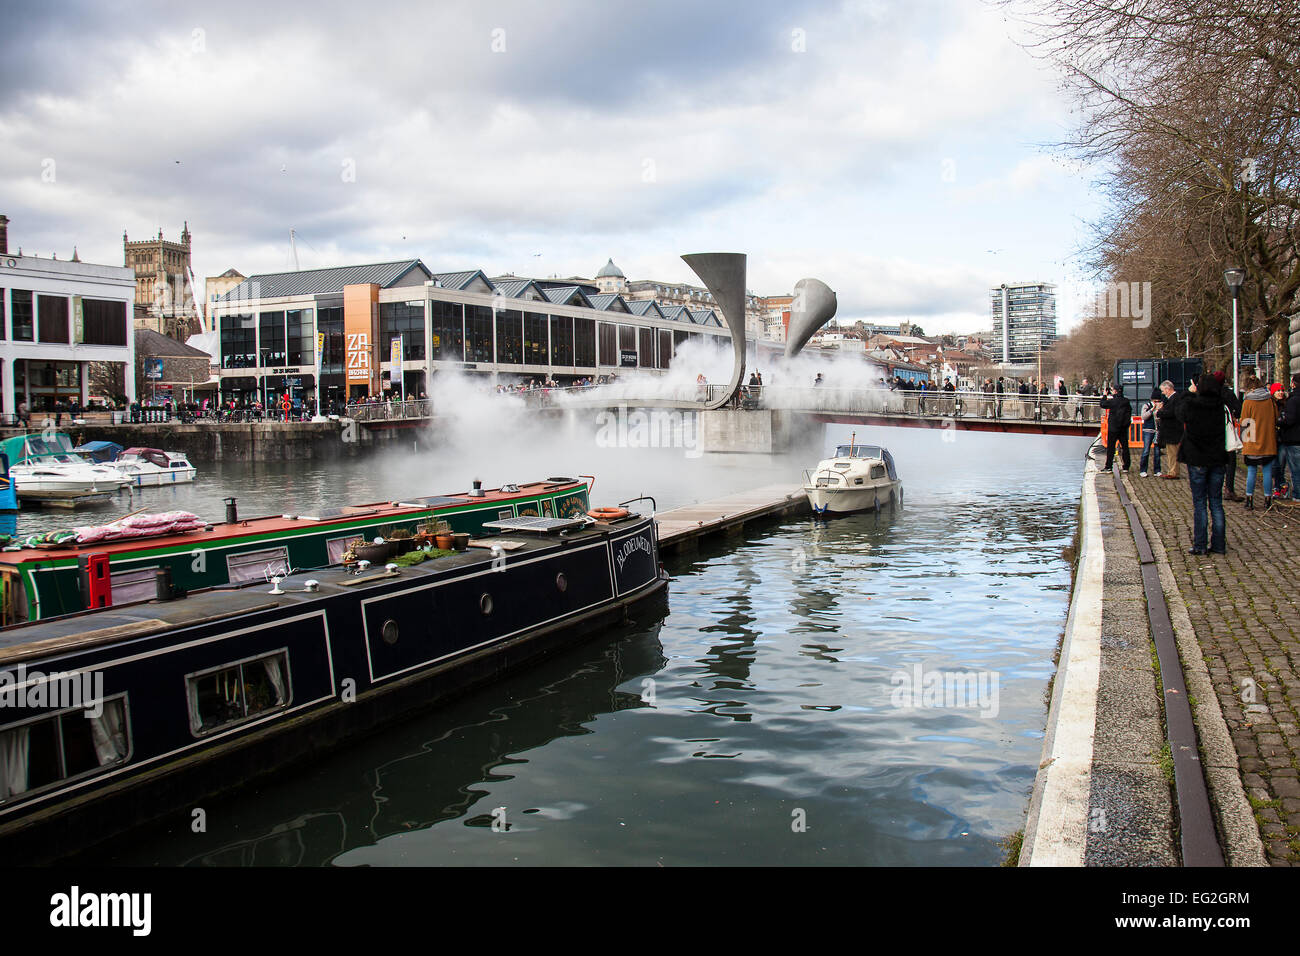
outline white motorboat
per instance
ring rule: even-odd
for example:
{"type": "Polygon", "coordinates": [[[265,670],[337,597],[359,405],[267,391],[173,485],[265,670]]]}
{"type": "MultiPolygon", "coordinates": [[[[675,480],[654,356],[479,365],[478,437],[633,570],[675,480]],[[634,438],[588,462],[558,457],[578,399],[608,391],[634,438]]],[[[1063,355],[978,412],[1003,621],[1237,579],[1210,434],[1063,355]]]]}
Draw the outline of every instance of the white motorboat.
{"type": "Polygon", "coordinates": [[[18,489],[25,492],[63,491],[88,492],[117,490],[129,484],[129,480],[108,466],[91,464],[71,455],[50,455],[29,459],[9,468],[9,473],[18,489]]]}
{"type": "Polygon", "coordinates": [[[859,445],[851,440],[850,444],[837,446],[835,456],[821,461],[812,473],[804,472],[804,490],[814,513],[820,515],[849,513],[866,510],[879,510],[885,507],[895,508],[902,504],[903,491],[892,456],[887,449],[876,445],[859,445]]]}
{"type": "Polygon", "coordinates": [[[191,482],[196,478],[197,470],[188,460],[185,454],[177,452],[167,452],[152,448],[133,447],[125,450],[120,457],[107,464],[136,487],[149,487],[191,482]]]}

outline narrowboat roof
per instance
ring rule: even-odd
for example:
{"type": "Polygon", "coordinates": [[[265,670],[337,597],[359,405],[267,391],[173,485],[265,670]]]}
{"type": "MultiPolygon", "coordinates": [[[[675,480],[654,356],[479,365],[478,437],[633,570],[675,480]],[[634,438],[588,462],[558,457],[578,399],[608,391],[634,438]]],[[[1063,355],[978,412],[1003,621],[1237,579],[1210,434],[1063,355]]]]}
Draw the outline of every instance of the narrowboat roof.
{"type": "MultiPolygon", "coordinates": [[[[272,594],[268,581],[226,585],[197,591],[170,601],[151,600],[93,610],[81,611],[39,621],[27,622],[0,630],[0,666],[28,658],[83,649],[103,643],[141,637],[280,607],[308,605],[329,597],[367,588],[392,586],[400,582],[410,583],[494,560],[495,554],[485,547],[477,547],[391,572],[382,567],[372,567],[363,572],[337,567],[294,572],[280,581],[281,594],[272,594]],[[306,591],[306,581],[315,580],[317,589],[306,591]]],[[[502,532],[494,534],[490,540],[511,542],[510,560],[585,538],[596,538],[618,532],[621,526],[641,519],[633,515],[617,521],[566,530],[559,534],[543,536],[502,532]]]]}
{"type": "Polygon", "coordinates": [[[511,501],[544,491],[585,485],[580,479],[548,480],[517,485],[518,491],[484,490],[482,496],[474,496],[466,492],[324,509],[316,508],[310,512],[243,519],[234,524],[214,523],[199,531],[50,547],[0,551],[0,567],[14,567],[35,562],[49,562],[72,559],[91,551],[113,555],[183,545],[187,547],[217,546],[227,541],[254,538],[272,539],[317,527],[351,523],[354,519],[367,518],[398,520],[428,514],[445,508],[511,501]]]}

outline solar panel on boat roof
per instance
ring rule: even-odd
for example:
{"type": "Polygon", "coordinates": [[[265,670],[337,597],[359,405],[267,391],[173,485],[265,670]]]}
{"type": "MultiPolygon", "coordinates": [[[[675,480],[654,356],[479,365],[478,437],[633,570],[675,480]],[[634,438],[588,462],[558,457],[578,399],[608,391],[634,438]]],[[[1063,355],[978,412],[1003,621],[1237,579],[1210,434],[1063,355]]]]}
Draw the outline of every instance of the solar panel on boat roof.
{"type": "Polygon", "coordinates": [[[581,527],[586,523],[580,518],[517,517],[482,523],[484,527],[514,531],[549,532],[581,527]]]}
{"type": "Polygon", "coordinates": [[[464,499],[458,497],[440,496],[430,496],[409,499],[398,502],[398,504],[405,505],[429,507],[439,507],[447,505],[460,504],[466,503],[464,499]]]}

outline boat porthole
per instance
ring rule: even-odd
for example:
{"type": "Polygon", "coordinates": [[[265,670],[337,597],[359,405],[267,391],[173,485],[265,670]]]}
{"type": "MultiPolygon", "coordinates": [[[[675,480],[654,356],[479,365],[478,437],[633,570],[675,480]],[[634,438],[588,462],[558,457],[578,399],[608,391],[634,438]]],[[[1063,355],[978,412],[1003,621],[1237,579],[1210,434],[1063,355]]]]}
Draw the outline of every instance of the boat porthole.
{"type": "Polygon", "coordinates": [[[493,610],[493,599],[489,593],[483,593],[480,598],[480,609],[482,614],[486,616],[491,614],[493,610]]]}
{"type": "Polygon", "coordinates": [[[398,640],[399,630],[397,623],[393,619],[388,619],[383,622],[381,633],[383,641],[390,646],[396,644],[398,640]]]}
{"type": "Polygon", "coordinates": [[[568,584],[566,575],[562,572],[558,572],[556,576],[555,583],[558,591],[564,593],[567,589],[568,584]]]}

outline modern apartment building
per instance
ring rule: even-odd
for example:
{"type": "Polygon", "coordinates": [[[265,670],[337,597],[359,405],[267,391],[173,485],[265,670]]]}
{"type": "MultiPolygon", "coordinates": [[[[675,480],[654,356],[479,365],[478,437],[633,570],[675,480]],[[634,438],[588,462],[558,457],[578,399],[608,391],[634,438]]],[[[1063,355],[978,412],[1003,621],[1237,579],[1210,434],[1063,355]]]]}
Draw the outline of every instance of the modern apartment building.
{"type": "Polygon", "coordinates": [[[1056,296],[1054,283],[1036,282],[1005,283],[990,290],[990,304],[993,330],[988,344],[995,360],[1005,364],[1033,364],[1038,361],[1040,353],[1050,348],[1056,341],[1056,296]]]}

